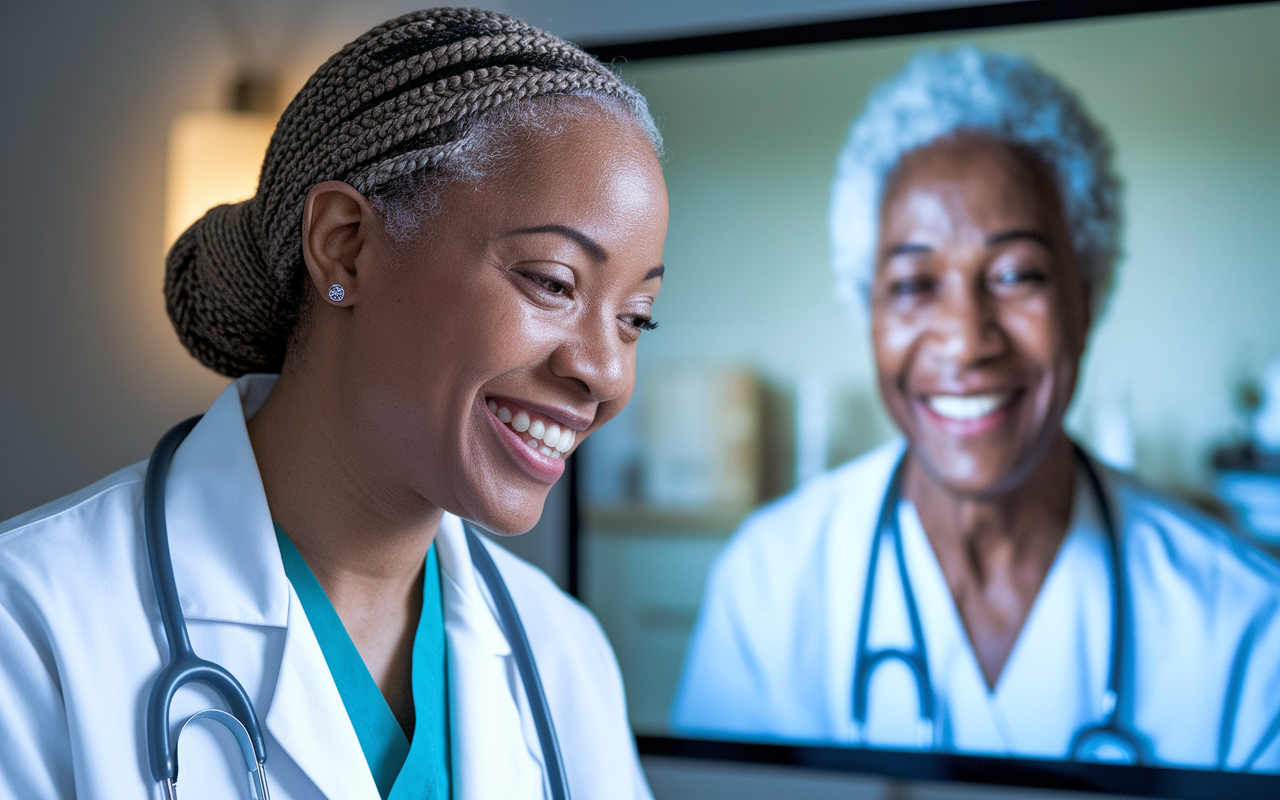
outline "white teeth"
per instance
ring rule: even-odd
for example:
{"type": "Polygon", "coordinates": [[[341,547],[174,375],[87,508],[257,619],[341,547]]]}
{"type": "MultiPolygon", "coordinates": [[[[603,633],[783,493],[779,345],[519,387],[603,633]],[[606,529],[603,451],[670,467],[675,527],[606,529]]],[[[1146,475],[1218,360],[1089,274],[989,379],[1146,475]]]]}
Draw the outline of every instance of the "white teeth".
{"type": "Polygon", "coordinates": [[[576,432],[567,427],[561,428],[557,423],[547,423],[541,420],[533,419],[528,412],[522,410],[513,414],[507,407],[498,405],[495,401],[490,400],[486,404],[502,423],[507,424],[518,433],[527,434],[520,439],[530,448],[547,456],[562,457],[576,443],[576,432]]]}
{"type": "Polygon", "coordinates": [[[940,416],[957,420],[971,420],[983,417],[993,412],[1005,404],[1012,394],[1004,392],[978,395],[946,395],[942,394],[929,396],[926,401],[931,409],[940,416]]]}
{"type": "Polygon", "coordinates": [[[547,447],[552,448],[556,447],[562,434],[561,430],[558,425],[553,424],[546,429],[542,440],[547,447]]]}
{"type": "Polygon", "coordinates": [[[575,434],[570,428],[562,430],[559,438],[555,445],[555,449],[562,453],[571,448],[576,438],[575,434]]]}

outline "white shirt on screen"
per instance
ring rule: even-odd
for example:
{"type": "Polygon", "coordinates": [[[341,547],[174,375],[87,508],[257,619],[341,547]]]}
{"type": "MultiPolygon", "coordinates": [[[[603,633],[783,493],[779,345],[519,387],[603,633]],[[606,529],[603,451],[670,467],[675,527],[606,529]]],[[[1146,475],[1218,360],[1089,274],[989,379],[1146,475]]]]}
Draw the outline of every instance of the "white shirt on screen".
{"type": "MultiPolygon", "coordinates": [[[[672,713],[673,728],[684,735],[902,747],[918,747],[919,696],[909,670],[895,661],[882,663],[871,680],[865,740],[860,740],[852,715],[854,659],[872,535],[891,470],[903,451],[897,441],[819,477],[749,517],[713,567],[672,713]]],[[[1280,566],[1205,516],[1114,471],[1098,468],[1119,527],[1129,604],[1126,667],[1119,684],[1119,723],[1142,738],[1156,761],[1171,765],[1280,770],[1280,566]]],[[[993,690],[989,690],[929,541],[910,502],[898,507],[906,566],[921,618],[936,714],[935,746],[942,750],[1046,758],[1064,758],[1079,727],[1102,721],[1111,655],[1114,582],[1106,535],[1089,484],[1079,479],[1070,528],[993,690]]],[[[880,553],[867,650],[910,646],[910,628],[895,561],[880,553]]]]}

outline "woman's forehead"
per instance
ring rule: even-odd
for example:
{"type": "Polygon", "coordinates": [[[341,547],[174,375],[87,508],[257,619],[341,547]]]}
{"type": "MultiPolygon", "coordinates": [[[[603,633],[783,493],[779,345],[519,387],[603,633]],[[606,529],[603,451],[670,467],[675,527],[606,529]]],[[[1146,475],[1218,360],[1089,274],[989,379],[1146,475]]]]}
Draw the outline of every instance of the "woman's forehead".
{"type": "Polygon", "coordinates": [[[895,170],[882,207],[881,224],[884,235],[922,229],[940,233],[956,233],[959,228],[975,228],[989,233],[1012,227],[1034,228],[1047,236],[1065,235],[1065,221],[1056,187],[1046,170],[1034,155],[990,137],[965,136],[941,140],[908,154],[895,170]]]}
{"type": "Polygon", "coordinates": [[[482,180],[474,190],[488,209],[501,212],[502,224],[519,226],[557,224],[604,225],[597,233],[603,237],[621,222],[657,216],[665,219],[667,198],[661,170],[650,142],[635,125],[603,118],[574,119],[553,133],[539,132],[517,139],[504,167],[482,180]]]}

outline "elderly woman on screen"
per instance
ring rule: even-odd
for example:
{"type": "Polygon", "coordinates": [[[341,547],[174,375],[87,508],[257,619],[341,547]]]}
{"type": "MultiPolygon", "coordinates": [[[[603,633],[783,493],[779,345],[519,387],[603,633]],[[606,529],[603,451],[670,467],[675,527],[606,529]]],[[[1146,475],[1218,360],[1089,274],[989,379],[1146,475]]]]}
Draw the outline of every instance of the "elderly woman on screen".
{"type": "Polygon", "coordinates": [[[1093,460],[1062,429],[1092,324],[1106,300],[1119,250],[1120,192],[1106,135],[1070,90],[1025,59],[967,49],[921,54],[873,93],[837,162],[830,222],[838,292],[869,315],[881,398],[904,437],[815,479],[750,517],[714,566],[673,711],[673,725],[686,733],[1241,769],[1280,769],[1280,568],[1209,518],[1093,460]]]}

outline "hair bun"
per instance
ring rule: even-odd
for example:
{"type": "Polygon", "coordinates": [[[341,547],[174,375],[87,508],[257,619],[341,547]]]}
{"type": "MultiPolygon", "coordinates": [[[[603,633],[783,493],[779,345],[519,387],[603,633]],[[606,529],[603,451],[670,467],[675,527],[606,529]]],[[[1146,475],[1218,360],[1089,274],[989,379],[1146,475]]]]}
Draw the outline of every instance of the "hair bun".
{"type": "Polygon", "coordinates": [[[167,312],[181,342],[202,364],[232,379],[251,372],[279,372],[283,364],[286,344],[297,313],[297,302],[290,302],[297,288],[284,284],[266,264],[256,229],[256,202],[252,200],[214,207],[190,227],[177,240],[167,255],[164,288],[167,312]]]}

